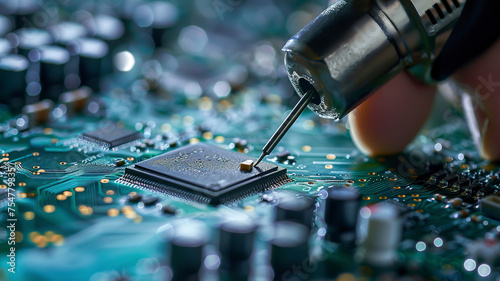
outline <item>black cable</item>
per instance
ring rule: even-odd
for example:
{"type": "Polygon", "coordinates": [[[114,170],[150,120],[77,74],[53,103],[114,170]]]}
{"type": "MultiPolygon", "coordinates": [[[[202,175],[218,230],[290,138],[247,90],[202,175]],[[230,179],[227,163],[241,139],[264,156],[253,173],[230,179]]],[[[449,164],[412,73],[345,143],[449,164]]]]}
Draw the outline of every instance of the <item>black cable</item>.
{"type": "Polygon", "coordinates": [[[467,0],[461,15],[456,24],[449,38],[445,44],[440,54],[434,62],[431,74],[433,79],[440,81],[445,79],[463,66],[470,62],[489,48],[500,36],[500,1],[496,0],[467,0]]]}

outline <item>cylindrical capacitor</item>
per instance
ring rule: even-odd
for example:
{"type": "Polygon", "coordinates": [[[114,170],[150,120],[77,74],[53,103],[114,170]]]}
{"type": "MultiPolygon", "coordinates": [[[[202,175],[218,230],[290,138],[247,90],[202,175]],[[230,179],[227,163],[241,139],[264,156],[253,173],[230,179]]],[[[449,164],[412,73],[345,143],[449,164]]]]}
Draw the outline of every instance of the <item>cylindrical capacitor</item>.
{"type": "Polygon", "coordinates": [[[359,237],[362,245],[358,248],[357,256],[361,256],[363,261],[370,265],[383,267],[393,265],[397,260],[397,248],[401,238],[402,232],[402,225],[398,211],[394,206],[386,204],[379,204],[369,208],[365,207],[360,210],[361,219],[359,237]]]}
{"type": "Polygon", "coordinates": [[[12,54],[10,54],[0,58],[0,86],[1,92],[0,99],[0,103],[8,105],[12,113],[18,113],[26,102],[26,77],[29,61],[23,56],[12,54]]]}
{"type": "Polygon", "coordinates": [[[202,265],[203,253],[203,249],[209,240],[209,234],[208,229],[202,221],[190,220],[178,221],[179,225],[174,226],[173,236],[169,239],[171,248],[170,259],[170,263],[173,274],[172,280],[197,280],[198,273],[202,265]]]}
{"type": "MultiPolygon", "coordinates": [[[[65,21],[52,26],[48,28],[48,30],[54,39],[55,43],[62,47],[66,47],[72,42],[80,38],[85,37],[88,33],[85,27],[79,23],[70,21],[65,21]]],[[[66,65],[66,71],[65,86],[69,89],[74,89],[78,87],[81,83],[80,79],[78,75],[78,68],[79,58],[76,54],[72,54],[69,61],[66,65]]]]}
{"type": "Polygon", "coordinates": [[[112,57],[113,53],[123,41],[121,39],[123,36],[125,31],[124,28],[124,24],[117,18],[111,16],[105,15],[95,15],[93,23],[94,23],[92,27],[88,27],[90,32],[100,39],[106,42],[108,46],[109,51],[108,52],[109,54],[104,58],[103,63],[103,73],[111,73],[113,70],[113,61],[112,57]]]}
{"type": "Polygon", "coordinates": [[[30,52],[30,57],[38,56],[40,63],[40,79],[41,91],[40,95],[42,99],[48,99],[56,101],[61,93],[65,90],[64,82],[66,75],[65,68],[70,58],[69,52],[64,48],[57,46],[44,46],[30,52]],[[35,56],[33,52],[39,52],[35,56]]]}
{"type": "Polygon", "coordinates": [[[1,38],[0,39],[0,57],[2,57],[12,52],[12,47],[10,43],[7,39],[1,38]]]}
{"type": "Polygon", "coordinates": [[[328,192],[328,197],[324,200],[325,208],[324,219],[327,226],[327,232],[326,236],[327,240],[338,243],[347,244],[352,244],[355,240],[356,225],[359,212],[360,202],[360,195],[358,191],[342,188],[337,188],[333,187],[328,192]]]}
{"type": "Polygon", "coordinates": [[[139,27],[146,28],[151,28],[151,35],[154,42],[155,47],[161,47],[163,42],[163,38],[166,30],[170,27],[174,26],[177,22],[179,18],[179,12],[176,6],[169,2],[155,1],[138,6],[134,12],[133,17],[135,22],[139,27]]]}
{"type": "Polygon", "coordinates": [[[85,37],[87,35],[87,31],[84,26],[78,23],[74,22],[67,21],[65,22],[61,22],[53,26],[47,28],[47,29],[53,38],[56,43],[64,47],[69,43],[79,38],[85,37]]]}
{"type": "Polygon", "coordinates": [[[11,19],[6,16],[0,14],[0,36],[2,37],[8,33],[12,30],[12,23],[11,19]]]}
{"type": "Polygon", "coordinates": [[[286,280],[292,276],[292,266],[309,266],[309,258],[308,239],[309,229],[303,225],[295,222],[287,221],[278,221],[273,227],[273,233],[271,241],[271,263],[274,273],[274,280],[286,280]]]}
{"type": "Polygon", "coordinates": [[[124,25],[125,30],[124,37],[127,39],[131,39],[137,34],[140,27],[138,27],[134,20],[134,13],[138,6],[142,5],[142,0],[123,0],[120,4],[118,14],[119,12],[119,17],[124,25]]]}
{"type": "Polygon", "coordinates": [[[221,256],[221,269],[227,271],[232,275],[239,275],[232,278],[244,277],[248,277],[250,269],[250,257],[253,251],[255,234],[257,227],[251,220],[233,220],[222,223],[220,227],[220,231],[219,248],[221,256]]]}
{"type": "Polygon", "coordinates": [[[96,37],[105,41],[108,45],[110,52],[112,52],[118,45],[120,41],[119,39],[123,36],[125,31],[124,24],[117,18],[107,15],[96,15],[94,18],[93,25],[86,26],[91,34],[96,37]]]}
{"type": "Polygon", "coordinates": [[[287,195],[288,196],[282,196],[278,199],[280,200],[277,206],[276,213],[276,221],[287,220],[296,222],[302,224],[306,226],[310,229],[314,220],[315,216],[314,212],[316,208],[316,202],[314,199],[305,196],[299,197],[287,195]]]}
{"type": "Polygon", "coordinates": [[[49,19],[45,17],[37,18],[32,17],[36,12],[41,10],[44,6],[37,0],[18,0],[16,1],[0,1],[0,14],[13,16],[15,27],[17,29],[28,26],[33,26],[35,25],[40,26],[49,21],[49,19]]]}
{"type": "Polygon", "coordinates": [[[103,72],[103,60],[108,53],[108,46],[104,41],[93,38],[79,38],[68,45],[71,55],[79,55],[79,72],[81,83],[81,85],[87,86],[91,88],[95,91],[99,90],[99,79],[108,73],[103,72]]]}
{"type": "Polygon", "coordinates": [[[47,45],[52,44],[53,40],[50,34],[46,31],[41,29],[31,28],[24,28],[19,30],[14,33],[17,35],[18,45],[17,44],[18,49],[18,53],[24,56],[28,57],[29,52],[34,49],[47,45]]]}

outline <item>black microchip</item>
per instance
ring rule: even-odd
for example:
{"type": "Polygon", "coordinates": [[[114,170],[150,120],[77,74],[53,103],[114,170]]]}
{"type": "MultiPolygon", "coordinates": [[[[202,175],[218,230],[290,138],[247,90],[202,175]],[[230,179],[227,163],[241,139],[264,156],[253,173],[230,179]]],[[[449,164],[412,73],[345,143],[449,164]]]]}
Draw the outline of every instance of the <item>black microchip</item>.
{"type": "Polygon", "coordinates": [[[89,141],[105,147],[110,148],[116,147],[130,142],[140,138],[141,134],[138,132],[124,128],[118,127],[116,124],[112,123],[92,131],[88,132],[82,134],[82,138],[87,141],[89,141]]]}
{"type": "Polygon", "coordinates": [[[211,204],[217,204],[231,202],[253,193],[277,187],[291,181],[286,174],[286,169],[269,163],[262,162],[248,172],[240,171],[239,166],[241,162],[252,159],[255,163],[256,159],[243,154],[206,144],[202,143],[183,147],[136,164],[132,167],[127,167],[125,174],[120,181],[133,184],[163,193],[211,204]]]}

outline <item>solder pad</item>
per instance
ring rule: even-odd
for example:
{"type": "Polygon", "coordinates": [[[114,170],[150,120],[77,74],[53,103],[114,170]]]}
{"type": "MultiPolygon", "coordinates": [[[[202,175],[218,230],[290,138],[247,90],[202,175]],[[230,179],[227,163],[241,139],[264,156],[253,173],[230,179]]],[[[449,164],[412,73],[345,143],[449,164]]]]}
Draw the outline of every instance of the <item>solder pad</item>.
{"type": "Polygon", "coordinates": [[[291,181],[286,174],[286,169],[269,163],[263,162],[248,172],[240,171],[239,164],[243,161],[250,159],[256,161],[247,155],[206,144],[196,144],[177,149],[139,163],[132,167],[127,168],[125,174],[120,181],[164,193],[212,204],[224,203],[235,200],[249,194],[277,187],[291,181]]]}

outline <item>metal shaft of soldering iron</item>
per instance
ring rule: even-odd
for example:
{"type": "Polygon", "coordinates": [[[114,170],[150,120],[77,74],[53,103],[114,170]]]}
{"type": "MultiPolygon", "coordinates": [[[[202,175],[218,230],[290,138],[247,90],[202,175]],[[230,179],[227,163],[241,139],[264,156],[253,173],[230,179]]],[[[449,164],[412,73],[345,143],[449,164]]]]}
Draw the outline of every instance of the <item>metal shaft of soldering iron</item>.
{"type": "Polygon", "coordinates": [[[257,166],[262,160],[265,156],[270,154],[283,137],[294,123],[299,116],[305,109],[309,103],[315,91],[311,89],[305,93],[286,118],[277,130],[262,149],[262,153],[257,161],[254,166],[257,166]]]}

